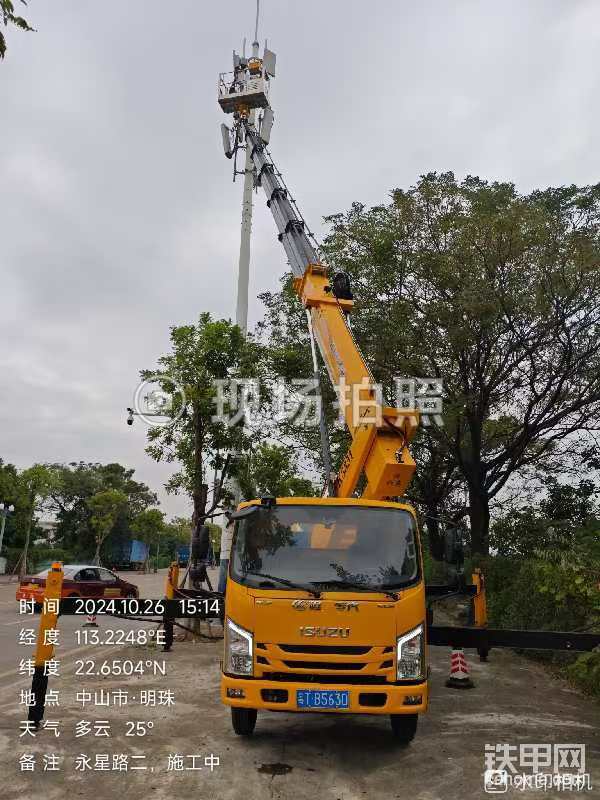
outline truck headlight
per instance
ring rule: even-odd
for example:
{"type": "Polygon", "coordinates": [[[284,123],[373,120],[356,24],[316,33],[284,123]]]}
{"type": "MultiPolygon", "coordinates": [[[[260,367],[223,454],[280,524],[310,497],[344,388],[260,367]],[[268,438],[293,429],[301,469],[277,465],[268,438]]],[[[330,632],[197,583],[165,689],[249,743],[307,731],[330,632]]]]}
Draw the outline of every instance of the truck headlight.
{"type": "Polygon", "coordinates": [[[251,633],[240,627],[227,617],[226,623],[225,640],[225,672],[238,675],[252,675],[253,671],[253,638],[251,633]]]}
{"type": "Polygon", "coordinates": [[[422,624],[397,639],[397,680],[411,679],[412,680],[424,678],[424,631],[422,624]]]}

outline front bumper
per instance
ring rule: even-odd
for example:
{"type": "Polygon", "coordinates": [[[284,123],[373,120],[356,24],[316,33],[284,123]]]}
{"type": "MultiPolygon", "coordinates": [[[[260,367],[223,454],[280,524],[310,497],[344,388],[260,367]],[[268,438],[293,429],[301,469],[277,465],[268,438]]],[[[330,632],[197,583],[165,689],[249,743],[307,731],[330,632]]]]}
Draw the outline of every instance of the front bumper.
{"type": "Polygon", "coordinates": [[[272,681],[271,680],[235,678],[222,673],[221,684],[221,699],[224,705],[278,711],[292,711],[328,713],[373,714],[407,714],[422,713],[427,710],[428,698],[428,686],[427,681],[414,685],[398,685],[389,683],[377,684],[345,684],[342,679],[337,685],[329,683],[272,681]],[[299,709],[295,698],[297,690],[349,690],[349,709],[299,709]],[[244,697],[228,697],[228,690],[243,690],[244,697]],[[420,696],[422,702],[406,704],[406,698],[420,696]],[[278,701],[271,703],[268,699],[274,691],[278,696],[278,701]],[[282,693],[288,692],[284,700],[282,693]],[[374,700],[381,704],[373,705],[374,700]]]}

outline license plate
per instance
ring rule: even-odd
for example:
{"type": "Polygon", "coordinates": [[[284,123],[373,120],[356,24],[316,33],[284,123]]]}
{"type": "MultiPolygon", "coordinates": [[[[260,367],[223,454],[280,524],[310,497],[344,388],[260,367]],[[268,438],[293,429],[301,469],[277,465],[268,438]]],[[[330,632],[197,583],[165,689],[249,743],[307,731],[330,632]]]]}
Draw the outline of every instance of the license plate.
{"type": "Polygon", "coordinates": [[[349,691],[329,690],[297,690],[297,708],[326,709],[345,709],[349,708],[349,691]]]}

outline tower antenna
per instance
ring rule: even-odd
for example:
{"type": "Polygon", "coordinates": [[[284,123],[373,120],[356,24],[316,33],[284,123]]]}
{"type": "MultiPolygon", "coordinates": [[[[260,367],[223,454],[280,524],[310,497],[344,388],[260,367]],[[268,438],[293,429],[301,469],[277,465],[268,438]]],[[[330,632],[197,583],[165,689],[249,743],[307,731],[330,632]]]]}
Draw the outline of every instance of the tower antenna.
{"type": "Polygon", "coordinates": [[[258,44],[258,34],[259,16],[260,4],[260,0],[256,0],[256,15],[255,28],[254,43],[252,44],[258,44]]]}

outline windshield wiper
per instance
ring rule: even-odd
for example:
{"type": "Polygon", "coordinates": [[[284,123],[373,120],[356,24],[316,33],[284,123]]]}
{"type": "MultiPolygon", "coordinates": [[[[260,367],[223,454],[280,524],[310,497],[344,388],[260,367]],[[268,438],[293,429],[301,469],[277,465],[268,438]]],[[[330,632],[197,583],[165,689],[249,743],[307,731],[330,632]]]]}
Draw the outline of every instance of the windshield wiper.
{"type": "Polygon", "coordinates": [[[361,583],[348,581],[341,579],[331,579],[333,580],[317,581],[313,582],[321,585],[332,586],[342,589],[352,589],[370,592],[380,592],[393,599],[398,601],[398,597],[397,593],[384,586],[379,587],[361,583]]]}
{"type": "Polygon", "coordinates": [[[267,588],[264,584],[271,582],[274,588],[276,583],[293,589],[297,589],[305,591],[313,595],[314,597],[319,598],[322,593],[313,586],[296,583],[286,579],[259,572],[252,571],[244,572],[244,577],[248,575],[265,578],[266,580],[261,582],[262,588],[267,588]]]}

